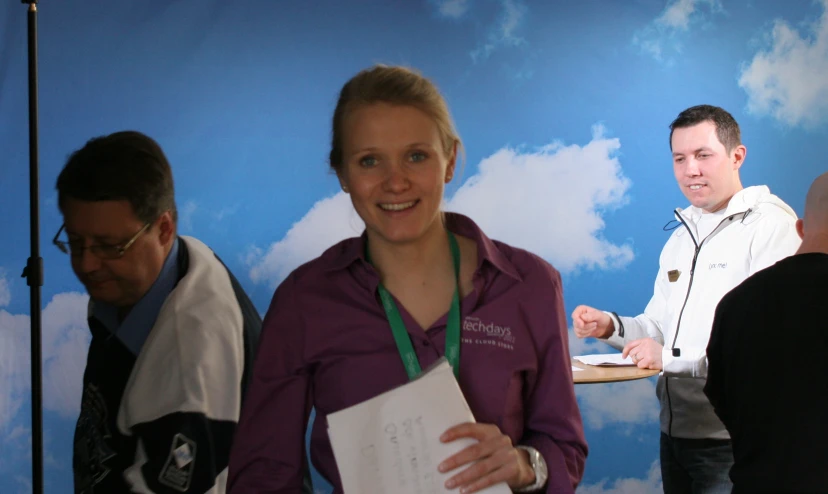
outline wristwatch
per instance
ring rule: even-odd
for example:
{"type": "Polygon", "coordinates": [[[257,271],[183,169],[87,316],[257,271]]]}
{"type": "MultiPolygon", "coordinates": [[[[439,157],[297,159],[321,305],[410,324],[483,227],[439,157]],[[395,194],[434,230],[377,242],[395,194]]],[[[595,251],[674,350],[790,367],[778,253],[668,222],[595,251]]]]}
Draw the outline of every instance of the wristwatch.
{"type": "Polygon", "coordinates": [[[517,445],[516,449],[524,450],[527,451],[530,465],[535,473],[535,483],[521,488],[511,489],[516,493],[525,493],[534,492],[539,490],[546,485],[548,478],[548,472],[546,463],[539,451],[532,447],[528,446],[517,445]]]}

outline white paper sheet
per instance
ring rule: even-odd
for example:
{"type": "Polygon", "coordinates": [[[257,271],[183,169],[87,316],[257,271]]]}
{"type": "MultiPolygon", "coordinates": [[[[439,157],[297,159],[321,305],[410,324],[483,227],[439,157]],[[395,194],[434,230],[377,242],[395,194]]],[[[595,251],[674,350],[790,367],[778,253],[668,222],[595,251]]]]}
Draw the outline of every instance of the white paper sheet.
{"type": "Polygon", "coordinates": [[[583,371],[584,369],[574,366],[570,366],[572,367],[572,371],[574,372],[579,371],[583,371]]]}
{"type": "Polygon", "coordinates": [[[611,353],[609,354],[600,354],[577,356],[573,357],[574,359],[587,365],[600,366],[636,366],[629,355],[624,359],[621,358],[621,353],[611,353]]]}
{"type": "MultiPolygon", "coordinates": [[[[476,441],[472,439],[463,439],[444,444],[439,441],[440,435],[452,426],[467,422],[474,422],[474,418],[447,361],[442,359],[437,364],[409,383],[352,407],[328,415],[328,432],[345,494],[377,493],[420,494],[456,493],[457,489],[449,490],[444,487],[444,482],[467,467],[461,467],[445,474],[438,472],[438,464],[476,441]]],[[[511,494],[510,490],[504,482],[478,492],[489,494],[511,494]]]]}

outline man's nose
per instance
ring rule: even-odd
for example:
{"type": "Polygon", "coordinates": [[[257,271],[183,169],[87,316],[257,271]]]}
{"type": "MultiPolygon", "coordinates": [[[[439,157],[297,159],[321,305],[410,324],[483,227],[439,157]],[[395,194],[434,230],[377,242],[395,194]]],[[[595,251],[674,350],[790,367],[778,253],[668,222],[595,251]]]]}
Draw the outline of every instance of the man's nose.
{"type": "Polygon", "coordinates": [[[101,262],[99,258],[91,252],[89,248],[84,248],[78,253],[73,253],[73,260],[78,270],[83,273],[90,273],[100,269],[101,262]]]}
{"type": "Polygon", "coordinates": [[[685,169],[685,175],[691,177],[700,176],[699,168],[697,160],[693,159],[688,159],[685,169]]]}

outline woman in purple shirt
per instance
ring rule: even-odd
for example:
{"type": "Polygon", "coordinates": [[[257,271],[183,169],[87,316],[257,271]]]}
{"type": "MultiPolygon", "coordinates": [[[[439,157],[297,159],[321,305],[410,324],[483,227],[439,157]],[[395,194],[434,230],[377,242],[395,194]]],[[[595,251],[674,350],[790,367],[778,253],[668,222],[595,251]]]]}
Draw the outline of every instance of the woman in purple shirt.
{"type": "Polygon", "coordinates": [[[462,215],[441,212],[445,184],[453,179],[460,143],[447,107],[434,84],[414,71],[398,67],[376,66],[358,74],[342,88],[334,116],[330,164],[367,228],[361,237],[344,240],[290,274],[277,289],[263,323],[261,343],[230,459],[230,493],[300,493],[306,464],[303,439],[312,407],[317,411],[311,437],[311,458],[318,471],[341,493],[340,479],[326,430],[326,416],[397,387],[445,355],[451,364],[477,422],[452,427],[440,439],[446,442],[469,436],[479,441],[439,464],[441,472],[453,472],[446,485],[466,494],[505,480],[514,492],[573,493],[583,474],[587,448],[573,386],[560,275],[550,264],[532,254],[488,238],[472,220],[462,215]]]}

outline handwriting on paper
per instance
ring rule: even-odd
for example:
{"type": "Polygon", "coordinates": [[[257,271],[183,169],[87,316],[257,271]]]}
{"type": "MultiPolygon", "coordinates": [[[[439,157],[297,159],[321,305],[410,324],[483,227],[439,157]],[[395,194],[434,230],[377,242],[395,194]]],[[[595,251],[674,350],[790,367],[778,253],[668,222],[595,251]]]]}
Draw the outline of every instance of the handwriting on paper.
{"type": "MultiPolygon", "coordinates": [[[[387,472],[393,472],[393,481],[395,485],[384,485],[389,492],[399,489],[407,488],[409,492],[414,492],[424,494],[435,494],[441,492],[437,469],[435,463],[428,453],[430,440],[423,422],[422,416],[414,416],[386,422],[383,428],[384,435],[383,439],[387,447],[381,449],[389,455],[384,458],[378,458],[377,448],[375,444],[370,444],[362,448],[362,455],[368,470],[374,473],[381,483],[381,468],[388,468],[387,472]]],[[[386,481],[391,480],[386,476],[386,481]]]]}

